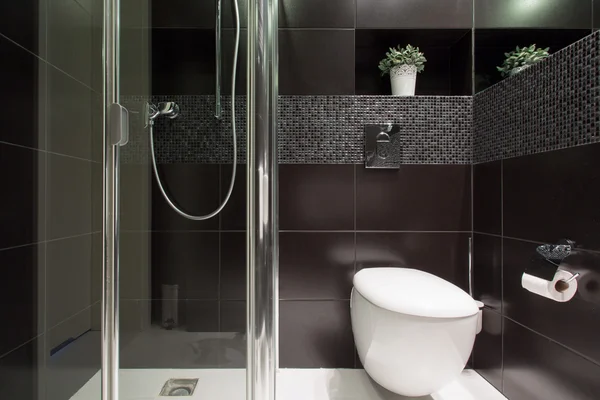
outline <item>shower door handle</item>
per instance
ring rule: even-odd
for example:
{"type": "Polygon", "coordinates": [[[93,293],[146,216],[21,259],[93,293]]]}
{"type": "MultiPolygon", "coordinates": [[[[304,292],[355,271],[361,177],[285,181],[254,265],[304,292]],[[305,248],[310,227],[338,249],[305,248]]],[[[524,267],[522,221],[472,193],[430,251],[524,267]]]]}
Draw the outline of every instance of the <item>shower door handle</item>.
{"type": "Polygon", "coordinates": [[[129,135],[129,114],[127,109],[118,103],[112,103],[108,109],[109,115],[109,122],[108,126],[109,132],[109,136],[111,139],[111,144],[117,146],[123,146],[128,143],[129,135]]]}

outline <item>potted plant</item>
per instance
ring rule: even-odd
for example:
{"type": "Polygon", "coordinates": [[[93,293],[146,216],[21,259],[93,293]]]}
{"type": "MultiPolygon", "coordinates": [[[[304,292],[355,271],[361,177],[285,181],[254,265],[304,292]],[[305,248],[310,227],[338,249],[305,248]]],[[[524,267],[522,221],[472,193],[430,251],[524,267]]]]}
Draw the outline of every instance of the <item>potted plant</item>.
{"type": "Polygon", "coordinates": [[[534,44],[530,46],[521,48],[518,45],[515,50],[505,53],[506,58],[502,66],[497,68],[504,78],[514,75],[531,66],[549,57],[549,48],[541,49],[534,44]]]}
{"type": "Polygon", "coordinates": [[[419,47],[414,47],[409,44],[403,48],[399,46],[396,48],[390,48],[384,59],[380,61],[379,66],[382,76],[389,73],[390,77],[392,90],[392,95],[397,96],[414,96],[415,92],[417,73],[424,71],[424,64],[427,60],[422,52],[420,52],[419,47]]]}

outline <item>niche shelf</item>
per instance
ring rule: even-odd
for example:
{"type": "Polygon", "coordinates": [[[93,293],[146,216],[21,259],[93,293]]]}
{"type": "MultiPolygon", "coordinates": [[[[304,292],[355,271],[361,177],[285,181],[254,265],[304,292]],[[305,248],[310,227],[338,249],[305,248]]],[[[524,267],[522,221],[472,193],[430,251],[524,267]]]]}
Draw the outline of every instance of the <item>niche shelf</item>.
{"type": "Polygon", "coordinates": [[[355,35],[355,90],[357,95],[391,95],[391,89],[388,76],[381,77],[378,68],[378,64],[390,47],[409,44],[419,47],[425,54],[427,61],[424,72],[418,75],[416,90],[416,95],[438,95],[447,96],[472,94],[472,29],[357,29],[355,35]]]}

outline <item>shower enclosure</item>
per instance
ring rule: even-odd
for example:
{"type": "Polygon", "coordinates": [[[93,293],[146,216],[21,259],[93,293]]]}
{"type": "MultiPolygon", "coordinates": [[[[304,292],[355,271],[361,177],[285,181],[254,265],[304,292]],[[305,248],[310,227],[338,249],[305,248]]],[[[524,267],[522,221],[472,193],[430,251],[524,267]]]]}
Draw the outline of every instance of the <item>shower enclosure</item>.
{"type": "MultiPolygon", "coordinates": [[[[223,390],[246,390],[246,399],[271,399],[275,397],[277,280],[277,18],[277,0],[254,0],[247,3],[247,20],[240,21],[237,2],[216,1],[214,39],[215,95],[202,100],[214,109],[207,122],[218,134],[199,127],[192,135],[212,135],[210,145],[196,151],[226,154],[224,164],[203,166],[217,171],[219,185],[211,185],[190,175],[178,177],[169,172],[169,162],[161,146],[168,140],[168,129],[195,112],[196,103],[184,96],[157,94],[151,89],[153,68],[161,54],[150,55],[151,30],[147,3],[137,8],[118,0],[104,0],[103,47],[104,60],[103,271],[101,323],[102,341],[102,366],[99,389],[103,400],[118,400],[126,392],[132,378],[123,368],[205,368],[216,371],[224,365],[246,369],[246,379],[236,373],[234,382],[224,377],[223,390]],[[232,192],[239,206],[245,196],[246,221],[237,220],[236,244],[244,231],[246,238],[245,299],[236,297],[236,302],[222,302],[221,250],[229,245],[228,236],[219,230],[215,237],[210,226],[222,227],[221,214],[232,201],[232,192]],[[207,290],[197,288],[214,278],[212,269],[203,277],[203,267],[212,263],[200,255],[194,268],[184,273],[185,283],[166,265],[161,265],[155,250],[163,240],[175,242],[165,247],[171,257],[192,258],[196,248],[218,245],[217,322],[215,329],[195,329],[194,324],[210,324],[202,312],[213,306],[213,301],[205,300],[207,290]],[[154,226],[158,208],[166,205],[161,212],[190,225],[189,234],[177,235],[171,227],[154,226]],[[225,55],[223,25],[224,18],[234,21],[226,33],[234,35],[232,52],[225,55]],[[238,62],[241,24],[246,28],[247,63],[238,62]],[[247,81],[246,96],[236,96],[239,77],[247,81]],[[225,321],[231,315],[237,316],[234,325],[227,327],[225,321]],[[237,167],[239,161],[245,161],[245,179],[237,167]],[[174,189],[173,180],[180,180],[184,190],[174,189]],[[197,332],[215,330],[214,336],[197,332]]],[[[160,395],[180,395],[202,390],[205,383],[181,370],[178,376],[165,375],[160,395]]]]}

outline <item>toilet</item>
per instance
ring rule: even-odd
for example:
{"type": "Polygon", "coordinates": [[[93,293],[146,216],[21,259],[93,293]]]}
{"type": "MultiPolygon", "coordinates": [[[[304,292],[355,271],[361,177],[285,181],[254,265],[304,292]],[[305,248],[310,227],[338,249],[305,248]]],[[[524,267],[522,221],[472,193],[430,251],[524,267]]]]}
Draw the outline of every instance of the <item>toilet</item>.
{"type": "Polygon", "coordinates": [[[432,394],[459,377],[469,358],[481,323],[480,303],[475,301],[464,291],[455,285],[427,272],[405,268],[368,268],[360,271],[354,276],[351,300],[351,319],[356,347],[363,366],[368,375],[381,386],[400,395],[418,397],[432,394]]]}

